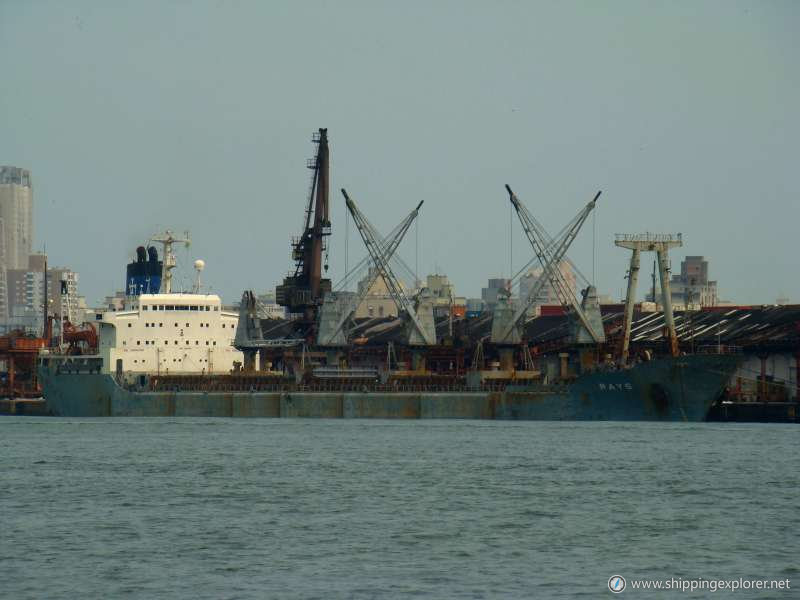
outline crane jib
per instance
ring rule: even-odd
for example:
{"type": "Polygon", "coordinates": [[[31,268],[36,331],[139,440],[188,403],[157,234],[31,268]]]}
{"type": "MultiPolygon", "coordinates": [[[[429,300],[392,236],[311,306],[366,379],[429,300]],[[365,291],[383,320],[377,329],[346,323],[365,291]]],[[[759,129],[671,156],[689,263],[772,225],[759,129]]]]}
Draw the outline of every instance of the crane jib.
{"type": "Polygon", "coordinates": [[[594,341],[598,342],[601,338],[594,330],[559,268],[560,263],[588,217],[602,192],[598,191],[594,197],[576,216],[555,239],[550,238],[542,226],[538,224],[530,212],[519,200],[507,183],[506,189],[526,235],[543,269],[542,275],[530,289],[501,335],[500,340],[507,339],[513,329],[520,323],[546,283],[550,283],[564,306],[573,310],[594,341]]]}

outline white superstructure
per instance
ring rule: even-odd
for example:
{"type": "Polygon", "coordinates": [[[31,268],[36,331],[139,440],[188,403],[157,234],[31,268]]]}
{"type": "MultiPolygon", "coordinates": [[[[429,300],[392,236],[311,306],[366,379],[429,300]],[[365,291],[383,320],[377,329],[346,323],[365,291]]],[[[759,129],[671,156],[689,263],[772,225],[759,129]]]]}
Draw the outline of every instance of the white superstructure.
{"type": "Polygon", "coordinates": [[[216,295],[170,293],[166,294],[144,294],[131,298],[123,310],[104,312],[97,324],[99,328],[99,353],[103,359],[103,371],[109,372],[160,373],[226,373],[234,369],[234,361],[243,362],[243,354],[232,346],[239,317],[237,312],[223,312],[220,297],[216,295]]]}

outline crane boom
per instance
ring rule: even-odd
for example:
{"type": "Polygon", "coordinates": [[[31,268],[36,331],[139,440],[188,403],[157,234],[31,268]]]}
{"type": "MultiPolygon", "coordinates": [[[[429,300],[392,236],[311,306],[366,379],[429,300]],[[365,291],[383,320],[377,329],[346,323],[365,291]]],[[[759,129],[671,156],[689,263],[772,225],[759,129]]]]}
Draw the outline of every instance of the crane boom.
{"type": "MultiPolygon", "coordinates": [[[[359,292],[355,295],[342,312],[341,316],[331,330],[325,332],[325,338],[318,341],[320,345],[332,344],[348,320],[361,304],[377,279],[382,274],[376,269],[369,273],[359,292]]],[[[391,259],[406,233],[417,216],[422,202],[385,238],[374,232],[378,253],[384,257],[387,261],[391,259]]]]}
{"type": "Polygon", "coordinates": [[[510,187],[506,185],[510,200],[516,211],[526,235],[543,269],[542,275],[521,302],[511,320],[504,329],[498,341],[506,340],[513,329],[523,318],[545,284],[549,281],[563,303],[570,305],[579,317],[582,323],[595,341],[599,341],[599,337],[594,331],[574,295],[566,284],[558,266],[594,207],[601,191],[568,223],[561,237],[551,240],[516,196],[510,187]]]}
{"type": "MultiPolygon", "coordinates": [[[[389,265],[389,257],[383,252],[375,229],[347,194],[346,189],[341,189],[346,202],[347,207],[351,214],[376,268],[385,281],[388,291],[397,305],[400,312],[405,312],[410,320],[414,328],[428,345],[436,345],[435,333],[430,332],[422,324],[410,300],[405,293],[399,281],[389,265]]],[[[422,200],[414,211],[414,217],[423,204],[422,200]]]]}

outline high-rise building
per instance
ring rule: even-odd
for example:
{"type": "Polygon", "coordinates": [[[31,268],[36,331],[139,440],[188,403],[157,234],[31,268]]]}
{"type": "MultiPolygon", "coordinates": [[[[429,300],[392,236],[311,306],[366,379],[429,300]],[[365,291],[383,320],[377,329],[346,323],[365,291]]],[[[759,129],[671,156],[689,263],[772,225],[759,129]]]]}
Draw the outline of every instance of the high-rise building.
{"type": "Polygon", "coordinates": [[[9,297],[8,290],[7,271],[5,259],[4,233],[3,220],[0,218],[0,324],[6,323],[9,315],[9,297]]]}
{"type": "Polygon", "coordinates": [[[391,316],[396,317],[398,313],[397,307],[382,276],[375,277],[375,267],[370,267],[368,273],[358,284],[358,293],[364,295],[364,299],[356,309],[355,314],[355,318],[374,317],[387,317],[391,316]],[[374,277],[375,278],[368,290],[364,289],[374,277]]]}
{"type": "Polygon", "coordinates": [[[498,294],[510,295],[511,280],[503,278],[490,278],[487,287],[482,288],[481,297],[485,309],[492,309],[497,302],[498,294]]]}
{"type": "Polygon", "coordinates": [[[259,305],[259,317],[270,319],[284,319],[287,315],[285,307],[276,303],[276,295],[274,291],[258,295],[257,298],[259,305]]]}
{"type": "Polygon", "coordinates": [[[452,313],[455,316],[463,316],[466,311],[467,298],[456,295],[454,286],[445,274],[427,274],[425,286],[427,301],[432,304],[435,317],[445,317],[452,313]]]}
{"type": "Polygon", "coordinates": [[[681,264],[681,274],[671,276],[670,285],[671,297],[673,305],[682,305],[687,308],[709,306],[714,306],[718,305],[717,282],[708,280],[709,270],[708,261],[702,256],[687,256],[681,264]]]}
{"type": "Polygon", "coordinates": [[[30,172],[13,166],[0,166],[0,322],[4,323],[10,315],[11,311],[7,278],[7,270],[12,269],[22,269],[27,267],[32,241],[32,186],[30,172]]]}
{"type": "Polygon", "coordinates": [[[0,166],[0,224],[3,249],[2,253],[4,264],[7,269],[25,269],[28,265],[28,258],[31,253],[33,232],[33,201],[31,175],[28,170],[10,166],[0,166]]]}
{"type": "Polygon", "coordinates": [[[0,331],[19,329],[41,334],[45,309],[45,291],[47,300],[46,314],[57,318],[66,317],[73,323],[84,322],[85,299],[78,295],[77,287],[78,275],[70,269],[61,267],[47,267],[46,255],[31,252],[33,240],[33,205],[31,173],[27,170],[11,166],[0,166],[0,331]]]}
{"type": "MultiPolygon", "coordinates": [[[[535,306],[548,305],[557,305],[561,302],[556,291],[553,287],[550,281],[546,281],[537,294],[532,304],[535,306]]],[[[526,298],[529,292],[543,275],[543,269],[539,267],[530,270],[520,278],[520,298],[526,298]]],[[[561,261],[558,268],[568,288],[573,294],[577,294],[577,280],[575,272],[569,262],[565,261],[561,261]]]]}
{"type": "Polygon", "coordinates": [[[10,269],[6,270],[8,313],[4,322],[5,326],[0,328],[5,330],[18,329],[37,331],[42,329],[42,319],[46,290],[47,296],[47,314],[58,318],[65,317],[73,324],[83,322],[84,316],[85,300],[77,293],[78,274],[70,269],[62,267],[47,268],[47,285],[45,289],[45,271],[46,257],[42,254],[30,254],[27,268],[19,269],[10,269]]]}

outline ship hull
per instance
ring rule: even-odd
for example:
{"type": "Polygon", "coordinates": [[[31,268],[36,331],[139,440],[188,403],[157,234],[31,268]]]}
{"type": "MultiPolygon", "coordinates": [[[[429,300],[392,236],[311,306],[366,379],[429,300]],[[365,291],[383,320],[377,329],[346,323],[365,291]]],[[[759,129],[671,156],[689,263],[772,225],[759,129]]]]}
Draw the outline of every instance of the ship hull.
{"type": "Polygon", "coordinates": [[[508,386],[504,391],[340,392],[286,391],[281,392],[247,391],[148,391],[144,385],[119,385],[113,375],[96,372],[65,371],[43,362],[39,369],[39,377],[50,412],[58,416],[81,417],[119,416],[268,417],[375,418],[447,418],[537,420],[683,421],[702,421],[730,378],[738,363],[737,357],[721,355],[696,355],[685,357],[658,359],[623,370],[598,371],[578,377],[573,381],[551,385],[508,386]]]}

